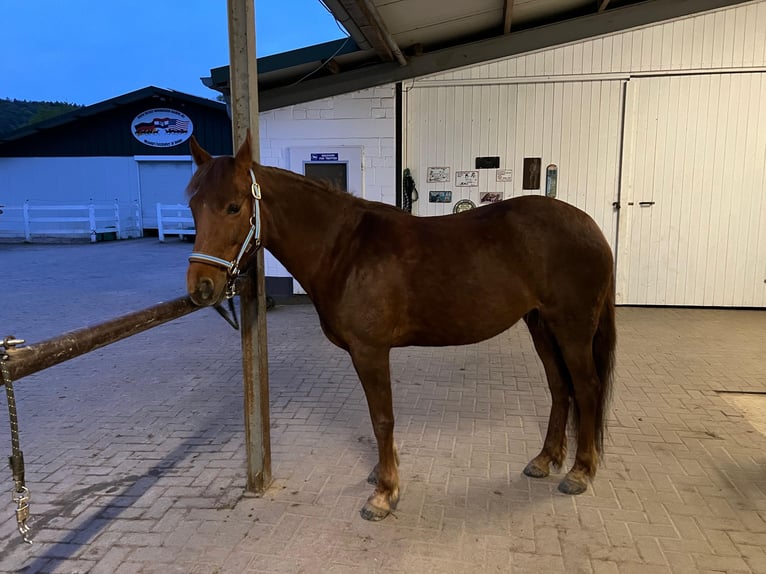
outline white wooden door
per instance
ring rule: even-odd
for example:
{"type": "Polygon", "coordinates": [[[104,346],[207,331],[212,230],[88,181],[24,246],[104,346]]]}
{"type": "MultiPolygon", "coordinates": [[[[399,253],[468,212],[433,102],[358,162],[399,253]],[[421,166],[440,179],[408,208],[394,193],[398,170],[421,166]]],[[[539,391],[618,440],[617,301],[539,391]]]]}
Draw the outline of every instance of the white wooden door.
{"type": "Polygon", "coordinates": [[[744,73],[660,77],[632,79],[628,85],[617,275],[618,304],[766,307],[766,104],[766,73],[744,73]]]}

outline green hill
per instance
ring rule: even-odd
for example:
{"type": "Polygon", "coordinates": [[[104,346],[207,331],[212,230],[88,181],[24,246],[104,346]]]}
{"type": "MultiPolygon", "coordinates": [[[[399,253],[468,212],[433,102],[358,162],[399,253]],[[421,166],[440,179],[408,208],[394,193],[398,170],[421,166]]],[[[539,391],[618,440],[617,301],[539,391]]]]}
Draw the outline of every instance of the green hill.
{"type": "Polygon", "coordinates": [[[30,101],[11,99],[0,99],[0,137],[17,129],[82,107],[75,104],[60,102],[30,101]]]}

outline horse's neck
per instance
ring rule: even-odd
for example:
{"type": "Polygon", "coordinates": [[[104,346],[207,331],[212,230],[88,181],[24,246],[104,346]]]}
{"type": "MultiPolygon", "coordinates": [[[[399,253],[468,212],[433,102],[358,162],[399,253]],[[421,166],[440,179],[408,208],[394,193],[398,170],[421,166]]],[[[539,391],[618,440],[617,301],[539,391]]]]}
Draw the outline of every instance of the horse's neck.
{"type": "Polygon", "coordinates": [[[270,174],[269,181],[263,188],[264,219],[263,244],[284,266],[311,296],[314,286],[323,274],[328,272],[331,263],[328,259],[344,231],[348,228],[348,211],[342,203],[353,199],[325,189],[303,178],[297,179],[292,176],[277,171],[270,174]]]}

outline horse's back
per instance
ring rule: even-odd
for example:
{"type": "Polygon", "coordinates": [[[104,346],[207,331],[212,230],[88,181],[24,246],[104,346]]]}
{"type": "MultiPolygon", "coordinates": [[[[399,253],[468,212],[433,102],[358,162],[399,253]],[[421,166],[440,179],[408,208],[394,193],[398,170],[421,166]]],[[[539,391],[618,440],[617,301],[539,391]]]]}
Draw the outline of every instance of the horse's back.
{"type": "Polygon", "coordinates": [[[611,270],[611,251],[597,225],[582,211],[558,200],[537,196],[523,196],[455,215],[436,217],[414,217],[407,214],[373,209],[363,214],[348,243],[347,260],[348,272],[343,297],[346,313],[371,317],[365,323],[383,331],[390,331],[394,345],[451,345],[475,342],[499,334],[532,309],[555,305],[562,300],[562,292],[572,293],[585,307],[600,297],[598,282],[603,283],[611,270]]]}

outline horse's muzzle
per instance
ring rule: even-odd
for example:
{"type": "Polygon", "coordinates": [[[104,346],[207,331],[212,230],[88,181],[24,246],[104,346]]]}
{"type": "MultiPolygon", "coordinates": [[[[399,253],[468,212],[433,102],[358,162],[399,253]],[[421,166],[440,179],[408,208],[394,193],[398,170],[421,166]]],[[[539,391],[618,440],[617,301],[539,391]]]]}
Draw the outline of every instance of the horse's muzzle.
{"type": "Polygon", "coordinates": [[[192,297],[194,299],[198,299],[202,302],[206,302],[211,301],[213,294],[214,290],[214,286],[212,280],[208,278],[202,278],[197,284],[196,289],[192,297]]]}
{"type": "Polygon", "coordinates": [[[208,277],[202,276],[189,281],[188,284],[188,291],[193,303],[199,306],[211,306],[217,304],[221,299],[223,295],[222,289],[217,289],[213,280],[208,277]]]}

